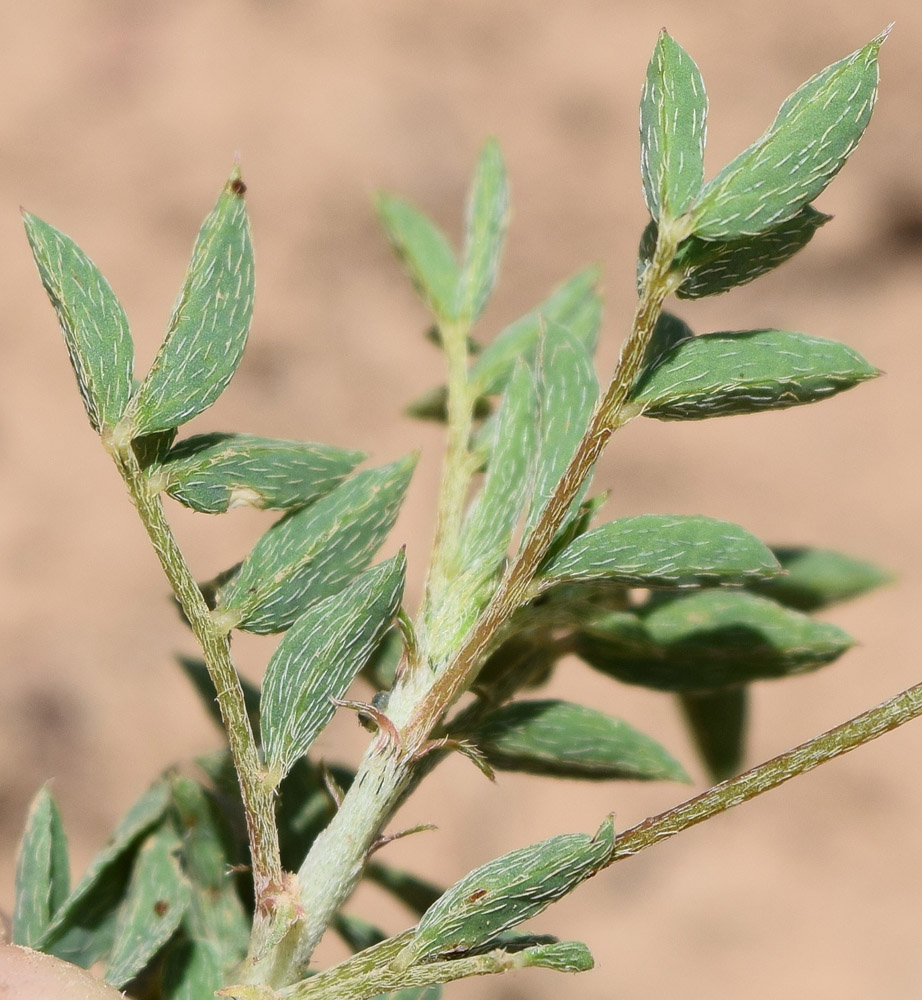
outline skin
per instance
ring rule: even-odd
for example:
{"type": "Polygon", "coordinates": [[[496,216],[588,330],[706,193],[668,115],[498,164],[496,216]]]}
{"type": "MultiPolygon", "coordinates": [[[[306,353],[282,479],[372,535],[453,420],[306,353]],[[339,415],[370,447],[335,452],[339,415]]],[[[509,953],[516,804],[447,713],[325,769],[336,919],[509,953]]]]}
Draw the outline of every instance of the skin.
{"type": "Polygon", "coordinates": [[[81,1000],[123,1000],[123,994],[102,982],[85,970],[56,958],[19,946],[0,944],[0,1000],[81,1000]]]}

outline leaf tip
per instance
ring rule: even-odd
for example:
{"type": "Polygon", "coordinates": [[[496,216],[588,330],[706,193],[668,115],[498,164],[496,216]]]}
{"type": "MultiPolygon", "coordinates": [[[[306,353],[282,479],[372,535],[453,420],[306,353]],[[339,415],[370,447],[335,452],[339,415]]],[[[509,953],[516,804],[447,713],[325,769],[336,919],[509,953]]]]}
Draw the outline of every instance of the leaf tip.
{"type": "Polygon", "coordinates": [[[242,198],[247,190],[247,186],[242,178],[240,166],[240,158],[238,153],[235,157],[235,161],[233,169],[225,187],[225,193],[242,198]]]}
{"type": "Polygon", "coordinates": [[[483,149],[484,152],[488,152],[493,155],[502,155],[501,147],[498,136],[493,134],[488,136],[484,142],[483,149]]]}
{"type": "Polygon", "coordinates": [[[31,239],[33,232],[42,224],[42,220],[37,216],[30,212],[22,206],[20,206],[20,211],[24,226],[26,230],[27,236],[31,239]]]}
{"type": "Polygon", "coordinates": [[[593,841],[609,845],[612,854],[614,853],[617,837],[615,826],[615,812],[610,812],[605,818],[593,837],[593,841]]]}
{"type": "Polygon", "coordinates": [[[689,785],[694,784],[693,780],[685,768],[680,763],[676,761],[674,767],[670,776],[672,780],[682,784],[689,785]]]}

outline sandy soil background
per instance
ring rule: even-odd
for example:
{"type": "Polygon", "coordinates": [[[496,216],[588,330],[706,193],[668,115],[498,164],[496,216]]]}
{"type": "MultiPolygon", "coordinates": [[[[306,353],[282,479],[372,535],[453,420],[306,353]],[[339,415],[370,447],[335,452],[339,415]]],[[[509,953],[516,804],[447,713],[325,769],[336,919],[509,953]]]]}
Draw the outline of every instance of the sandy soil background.
{"type": "MultiPolygon", "coordinates": [[[[440,379],[438,354],[420,340],[425,319],[376,226],[368,195],[380,186],[408,195],[458,236],[464,187],[482,139],[500,136],[511,176],[514,215],[502,282],[482,328],[492,334],[586,262],[603,262],[607,307],[599,369],[610,371],[632,310],[634,253],[645,218],[638,177],[637,98],[658,29],[665,24],[701,65],[711,97],[710,173],[756,137],[797,84],[897,20],[882,56],[881,102],[864,143],[819,205],[837,216],[798,260],[743,291],[678,308],[698,331],[773,325],[846,340],[888,373],[887,377],[818,407],[683,426],[640,421],[618,438],[597,477],[614,491],[610,513],[699,512],[740,522],[767,540],[835,546],[893,568],[899,584],[829,614],[861,642],[841,663],[819,674],[756,689],[750,760],[766,758],[918,680],[922,548],[918,537],[922,265],[921,6],[908,0],[739,2],[398,2],[37,0],[0,6],[0,602],[0,906],[10,907],[14,850],[29,797],[53,776],[79,871],[139,790],[165,764],[216,746],[219,740],[170,659],[189,645],[123,490],[86,424],[58,332],[31,262],[16,210],[21,203],[75,237],[104,270],[131,316],[142,371],[158,344],[196,232],[237,152],[241,153],[258,256],[258,295],[251,347],[230,390],[194,429],[240,430],[364,447],[380,462],[421,447],[424,456],[393,543],[409,543],[411,600],[419,594],[439,461],[439,431],[401,418],[401,405],[440,379]]],[[[599,967],[576,981],[536,972],[449,987],[449,998],[715,998],[918,997],[922,727],[918,724],[597,878],[538,922],[540,929],[589,942],[599,967]]],[[[441,830],[392,847],[392,857],[446,882],[502,851],[557,832],[591,828],[612,808],[622,828],[685,797],[682,787],[555,783],[505,776],[492,788],[465,762],[449,762],[406,809],[401,822],[436,822],[441,830]]],[[[687,741],[669,699],[604,683],[576,663],[561,673],[555,688],[639,722],[690,762],[687,741]]],[[[238,559],[270,519],[242,511],[215,521],[176,511],[177,530],[202,578],[238,559]]],[[[326,754],[355,760],[363,731],[340,719],[324,742],[326,754]]],[[[271,647],[255,640],[240,643],[240,664],[257,677],[271,647]]],[[[356,905],[376,919],[381,900],[368,893],[356,905]]],[[[380,919],[396,931],[406,916],[383,910],[380,919]]]]}

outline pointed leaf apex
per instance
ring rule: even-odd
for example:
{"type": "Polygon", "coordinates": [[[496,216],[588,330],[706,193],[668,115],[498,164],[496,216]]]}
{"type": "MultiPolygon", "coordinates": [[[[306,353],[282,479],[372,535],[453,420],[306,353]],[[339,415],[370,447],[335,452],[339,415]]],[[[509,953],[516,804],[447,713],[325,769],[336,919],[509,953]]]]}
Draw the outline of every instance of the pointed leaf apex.
{"type": "Polygon", "coordinates": [[[611,811],[603,820],[593,837],[593,842],[603,843],[610,840],[613,845],[615,837],[615,814],[611,811]]]}
{"type": "Polygon", "coordinates": [[[247,190],[247,184],[243,181],[238,158],[235,158],[235,162],[234,167],[225,186],[225,193],[231,195],[235,195],[242,198],[247,190]]]}

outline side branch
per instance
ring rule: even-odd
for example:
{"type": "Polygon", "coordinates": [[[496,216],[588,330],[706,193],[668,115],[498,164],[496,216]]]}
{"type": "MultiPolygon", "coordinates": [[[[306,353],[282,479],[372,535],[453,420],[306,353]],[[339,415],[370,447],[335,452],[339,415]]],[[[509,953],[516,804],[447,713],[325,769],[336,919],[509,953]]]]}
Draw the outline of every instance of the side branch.
{"type": "Polygon", "coordinates": [[[611,863],[630,857],[684,830],[776,787],[866,743],[922,715],[922,682],[904,691],[885,702],[824,733],[737,776],[721,783],[701,794],[665,812],[647,819],[618,836],[614,857],[611,863]]]}
{"type": "Polygon", "coordinates": [[[129,443],[109,448],[117,465],[163,569],[201,648],[214,687],[238,777],[247,821],[258,912],[265,908],[260,904],[279,895],[283,882],[272,796],[265,787],[254,736],[246,711],[242,688],[231,658],[229,638],[215,627],[208,608],[167,522],[159,496],[153,493],[129,443]]]}

